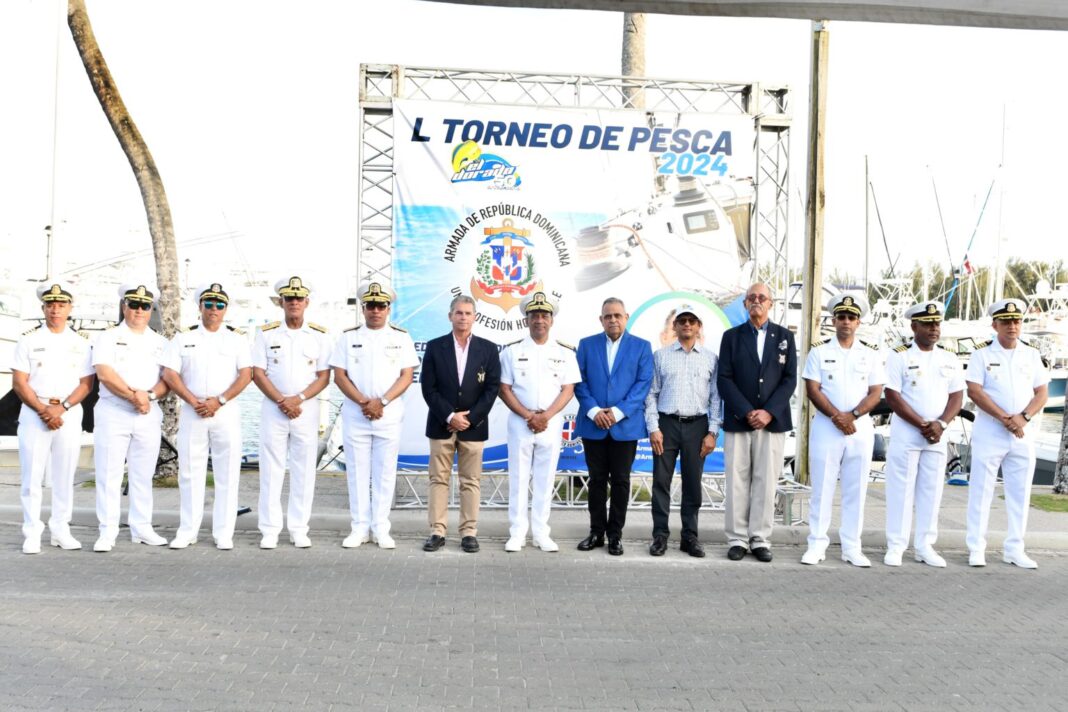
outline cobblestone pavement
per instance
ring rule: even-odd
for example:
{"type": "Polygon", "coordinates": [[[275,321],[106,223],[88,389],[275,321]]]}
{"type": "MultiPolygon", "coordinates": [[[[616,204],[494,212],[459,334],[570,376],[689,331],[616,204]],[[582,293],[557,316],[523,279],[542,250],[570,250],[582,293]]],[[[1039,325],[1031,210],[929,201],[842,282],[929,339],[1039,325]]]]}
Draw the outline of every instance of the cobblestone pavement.
{"type": "MultiPolygon", "coordinates": [[[[417,537],[406,534],[392,552],[369,546],[347,551],[325,538],[311,549],[260,551],[252,534],[239,534],[234,551],[220,552],[204,540],[184,552],[133,545],[125,538],[111,555],[47,549],[38,556],[23,556],[19,528],[3,523],[0,533],[0,710],[133,710],[440,709],[953,710],[1001,709],[1064,710],[1063,674],[1068,664],[1068,621],[1063,614],[1068,578],[1068,554],[1042,553],[1039,571],[1021,571],[992,557],[986,569],[968,569],[963,553],[949,553],[950,568],[937,571],[911,561],[901,568],[854,569],[836,560],[811,569],[797,564],[798,549],[782,546],[774,563],[728,562],[716,546],[705,560],[692,559],[673,549],[655,560],[635,541],[621,558],[575,551],[571,541],[556,555],[530,549],[506,555],[495,541],[476,555],[462,554],[454,536],[440,553],[425,554],[417,537]]],[[[91,544],[94,532],[79,528],[76,535],[91,544]]]]}

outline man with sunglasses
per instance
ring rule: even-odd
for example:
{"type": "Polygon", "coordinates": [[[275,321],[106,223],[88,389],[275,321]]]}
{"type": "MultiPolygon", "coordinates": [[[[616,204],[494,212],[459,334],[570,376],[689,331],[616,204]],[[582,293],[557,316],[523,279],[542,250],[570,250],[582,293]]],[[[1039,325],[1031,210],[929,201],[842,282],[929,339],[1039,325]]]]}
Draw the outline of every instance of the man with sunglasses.
{"type": "Polygon", "coordinates": [[[198,287],[195,293],[201,322],[175,335],[166,353],[164,380],[170,388],[185,404],[181,407],[177,440],[180,498],[180,526],[169,547],[181,550],[196,543],[204,509],[208,457],[211,457],[214,485],[212,535],[219,550],[232,550],[238,507],[237,503],[242,449],[240,409],[233,401],[251,381],[251,355],[247,339],[241,332],[223,323],[229,301],[228,294],[219,282],[198,287]]]}
{"type": "Polygon", "coordinates": [[[776,486],[782,470],[786,433],[793,428],[790,401],[796,386],[797,360],[794,336],[789,329],[770,321],[772,295],[768,285],[757,283],[748,288],[744,301],[749,317],[747,321],[725,332],[721,340],[717,386],[724,405],[724,453],[726,484],[725,532],[728,543],[728,559],[741,560],[749,550],[758,561],[770,563],[776,486]]]}
{"type": "Polygon", "coordinates": [[[884,360],[878,348],[855,338],[855,332],[869,308],[866,299],[861,294],[841,293],[830,299],[827,308],[834,320],[835,336],[815,346],[809,351],[803,373],[807,396],[818,412],[812,422],[809,447],[809,465],[811,488],[808,547],[801,560],[803,564],[816,565],[825,558],[836,480],[841,479],[841,524],[839,530],[842,560],[857,567],[870,568],[870,561],[862,552],[863,511],[873,452],[874,428],[869,413],[879,402],[885,378],[884,360]]]}
{"type": "Polygon", "coordinates": [[[51,514],[48,524],[51,545],[67,550],[81,549],[81,543],[71,535],[69,526],[73,508],[73,480],[77,465],[82,428],[82,402],[91,391],[94,371],[90,361],[89,342],[67,325],[73,302],[72,289],[62,282],[47,282],[36,288],[45,320],[40,326],[25,333],[15,345],[12,362],[13,389],[22,402],[17,430],[21,480],[21,498],[23,513],[23,554],[40,554],[44,524],[41,520],[42,488],[46,470],[50,472],[52,480],[51,514]]]}
{"type": "Polygon", "coordinates": [[[333,369],[335,383],[346,398],[341,411],[352,532],[341,542],[344,548],[354,548],[372,540],[384,549],[396,548],[390,533],[389,515],[393,502],[404,405],[402,397],[413,381],[414,368],[420,364],[412,340],[407,331],[390,323],[388,319],[396,294],[377,280],[361,284],[357,296],[364,324],[345,331],[335,345],[329,364],[333,369]]]}
{"type": "Polygon", "coordinates": [[[305,321],[304,313],[308,305],[311,289],[300,276],[278,280],[274,287],[286,318],[262,326],[257,330],[252,354],[253,380],[265,397],[261,406],[259,462],[260,468],[259,527],[261,534],[260,549],[275,549],[283,523],[281,493],[287,465],[290,473],[290,491],[286,516],[286,522],[291,542],[298,548],[309,548],[312,543],[308,534],[314,490],[318,448],[319,409],[315,398],[329,383],[329,357],[332,345],[324,327],[305,321]]]}
{"type": "Polygon", "coordinates": [[[698,533],[698,515],[702,500],[702,480],[705,457],[714,450],[722,418],[720,400],[716,386],[718,359],[712,350],[696,342],[701,321],[692,305],[684,304],[678,308],[674,321],[675,342],[656,351],[653,358],[653,379],[645,401],[645,419],[654,456],[652,503],[653,539],[648,552],[653,556],[661,556],[666,552],[669,534],[670,492],[676,464],[681,455],[681,521],[680,550],[694,557],[705,557],[698,533]]]}
{"type": "Polygon", "coordinates": [[[128,521],[132,542],[157,546],[165,545],[167,541],[152,529],[153,502],[152,483],[161,443],[162,412],[157,400],[167,394],[168,389],[161,376],[167,342],[165,338],[148,327],[155,294],[143,284],[128,284],[120,288],[119,295],[122,300],[122,321],[116,326],[98,335],[92,347],[92,362],[101,386],[94,412],[94,455],[96,474],[96,506],[99,523],[99,535],[93,551],[108,552],[113,549],[118,534],[121,505],[123,465],[127,464],[129,505],[128,521]]]}

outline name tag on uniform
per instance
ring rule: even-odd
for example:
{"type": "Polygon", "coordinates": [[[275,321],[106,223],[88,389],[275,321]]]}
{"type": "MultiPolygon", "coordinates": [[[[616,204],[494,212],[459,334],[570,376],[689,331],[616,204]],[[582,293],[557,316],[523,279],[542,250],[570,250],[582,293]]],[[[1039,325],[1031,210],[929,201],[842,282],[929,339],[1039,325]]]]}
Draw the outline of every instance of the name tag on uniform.
{"type": "Polygon", "coordinates": [[[185,344],[184,343],[183,348],[193,348],[197,345],[195,344],[185,344]]]}
{"type": "Polygon", "coordinates": [[[358,343],[350,345],[353,348],[362,348],[363,345],[358,343]]]}
{"type": "Polygon", "coordinates": [[[910,370],[918,369],[919,367],[919,365],[909,365],[907,368],[910,370]]]}
{"type": "Polygon", "coordinates": [[[45,347],[34,348],[33,351],[34,353],[46,351],[45,347]]]}
{"type": "Polygon", "coordinates": [[[281,345],[273,345],[269,346],[269,349],[273,350],[281,348],[281,345]]]}

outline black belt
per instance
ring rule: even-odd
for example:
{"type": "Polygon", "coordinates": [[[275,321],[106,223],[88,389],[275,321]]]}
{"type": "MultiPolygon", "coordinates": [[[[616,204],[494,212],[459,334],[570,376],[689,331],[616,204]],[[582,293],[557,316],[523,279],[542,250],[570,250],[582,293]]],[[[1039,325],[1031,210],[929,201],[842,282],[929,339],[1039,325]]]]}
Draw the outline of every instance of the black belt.
{"type": "Polygon", "coordinates": [[[660,412],[659,416],[675,420],[681,423],[687,423],[696,421],[700,419],[707,419],[707,414],[703,414],[687,416],[660,412]]]}

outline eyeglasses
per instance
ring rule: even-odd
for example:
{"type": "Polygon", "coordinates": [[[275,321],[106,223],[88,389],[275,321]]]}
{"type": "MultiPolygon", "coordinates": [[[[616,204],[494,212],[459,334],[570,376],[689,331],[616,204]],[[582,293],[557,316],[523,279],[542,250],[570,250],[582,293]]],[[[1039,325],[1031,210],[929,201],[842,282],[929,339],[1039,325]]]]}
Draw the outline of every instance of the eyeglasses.
{"type": "Polygon", "coordinates": [[[227,308],[227,302],[206,300],[201,303],[203,308],[210,310],[223,310],[227,308]]]}
{"type": "Polygon", "coordinates": [[[750,294],[745,297],[745,301],[751,303],[765,303],[771,300],[765,295],[761,294],[750,294]]]}
{"type": "Polygon", "coordinates": [[[306,297],[292,296],[286,296],[282,299],[287,303],[299,301],[303,301],[306,297]]]}
{"type": "Polygon", "coordinates": [[[860,319],[857,315],[850,313],[840,313],[835,315],[835,319],[840,320],[854,321],[860,319]]]}
{"type": "Polygon", "coordinates": [[[149,311],[153,308],[151,303],[126,301],[126,305],[129,309],[136,310],[140,310],[149,311]]]}
{"type": "Polygon", "coordinates": [[[363,304],[363,308],[371,311],[384,310],[388,309],[390,305],[388,303],[374,302],[368,302],[363,304]]]}
{"type": "Polygon", "coordinates": [[[675,322],[680,325],[687,325],[699,323],[697,318],[689,316],[683,316],[675,318],[675,322]]]}

